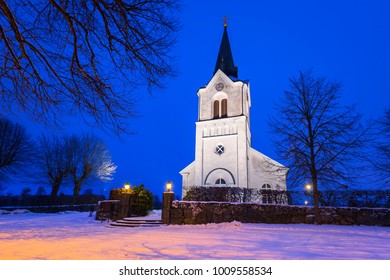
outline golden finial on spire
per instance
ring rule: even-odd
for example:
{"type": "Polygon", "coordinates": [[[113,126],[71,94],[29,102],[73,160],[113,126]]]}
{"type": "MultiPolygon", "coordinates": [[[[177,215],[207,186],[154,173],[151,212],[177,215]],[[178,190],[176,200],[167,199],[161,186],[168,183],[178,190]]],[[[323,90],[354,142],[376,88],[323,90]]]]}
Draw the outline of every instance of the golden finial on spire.
{"type": "Polygon", "coordinates": [[[223,24],[224,27],[228,26],[227,20],[228,22],[229,18],[226,16],[223,17],[224,25],[223,24]]]}

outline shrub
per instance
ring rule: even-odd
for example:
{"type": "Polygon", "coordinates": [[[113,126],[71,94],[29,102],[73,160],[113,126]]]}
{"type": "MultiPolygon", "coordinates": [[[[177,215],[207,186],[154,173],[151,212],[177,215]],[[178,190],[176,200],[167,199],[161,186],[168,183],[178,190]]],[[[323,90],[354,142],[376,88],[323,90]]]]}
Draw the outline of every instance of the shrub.
{"type": "Polygon", "coordinates": [[[146,216],[149,212],[149,211],[153,210],[153,194],[141,184],[140,186],[135,186],[128,190],[120,189],[114,189],[110,191],[110,195],[109,200],[121,200],[122,194],[125,193],[130,195],[128,202],[124,203],[129,206],[129,211],[128,215],[146,216]]]}

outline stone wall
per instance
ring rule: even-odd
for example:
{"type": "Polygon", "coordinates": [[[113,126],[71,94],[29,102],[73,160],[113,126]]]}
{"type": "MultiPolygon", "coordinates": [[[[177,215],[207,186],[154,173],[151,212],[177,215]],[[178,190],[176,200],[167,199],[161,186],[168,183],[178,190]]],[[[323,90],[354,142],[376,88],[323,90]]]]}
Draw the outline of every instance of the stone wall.
{"type": "MultiPolygon", "coordinates": [[[[170,210],[170,224],[196,224],[217,223],[237,221],[245,223],[263,223],[278,224],[301,223],[311,224],[314,223],[314,208],[305,206],[275,205],[269,205],[249,203],[225,203],[223,202],[173,201],[170,210]]],[[[348,208],[320,207],[321,224],[358,225],[367,225],[390,226],[390,209],[384,208],[348,208]]]]}

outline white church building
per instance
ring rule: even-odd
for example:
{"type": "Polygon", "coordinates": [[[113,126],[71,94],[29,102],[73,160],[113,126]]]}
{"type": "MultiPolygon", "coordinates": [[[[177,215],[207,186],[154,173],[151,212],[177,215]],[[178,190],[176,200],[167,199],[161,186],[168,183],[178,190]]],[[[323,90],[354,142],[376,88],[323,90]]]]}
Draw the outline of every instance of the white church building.
{"type": "Polygon", "coordinates": [[[286,180],[288,168],[251,147],[250,115],[251,99],[249,82],[238,79],[238,69],[234,64],[227,31],[227,26],[225,22],[224,30],[213,77],[205,87],[201,87],[197,93],[198,97],[198,119],[196,126],[195,160],[181,171],[182,179],[182,195],[185,196],[187,190],[191,187],[209,187],[222,186],[286,191],[286,180]]]}

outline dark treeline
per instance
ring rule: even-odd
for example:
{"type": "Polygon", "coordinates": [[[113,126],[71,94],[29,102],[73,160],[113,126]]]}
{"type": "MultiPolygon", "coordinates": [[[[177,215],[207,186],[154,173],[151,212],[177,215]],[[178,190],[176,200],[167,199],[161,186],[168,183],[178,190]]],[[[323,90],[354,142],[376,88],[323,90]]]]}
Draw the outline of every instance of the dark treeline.
{"type": "MultiPolygon", "coordinates": [[[[46,206],[52,203],[50,195],[29,195],[25,196],[19,195],[14,195],[10,196],[0,196],[0,207],[15,206],[46,206]]],[[[88,194],[84,194],[79,196],[77,204],[97,204],[98,201],[106,199],[103,195],[88,194]]],[[[71,205],[74,203],[73,196],[71,195],[60,194],[57,198],[56,205],[71,205]]]]}

